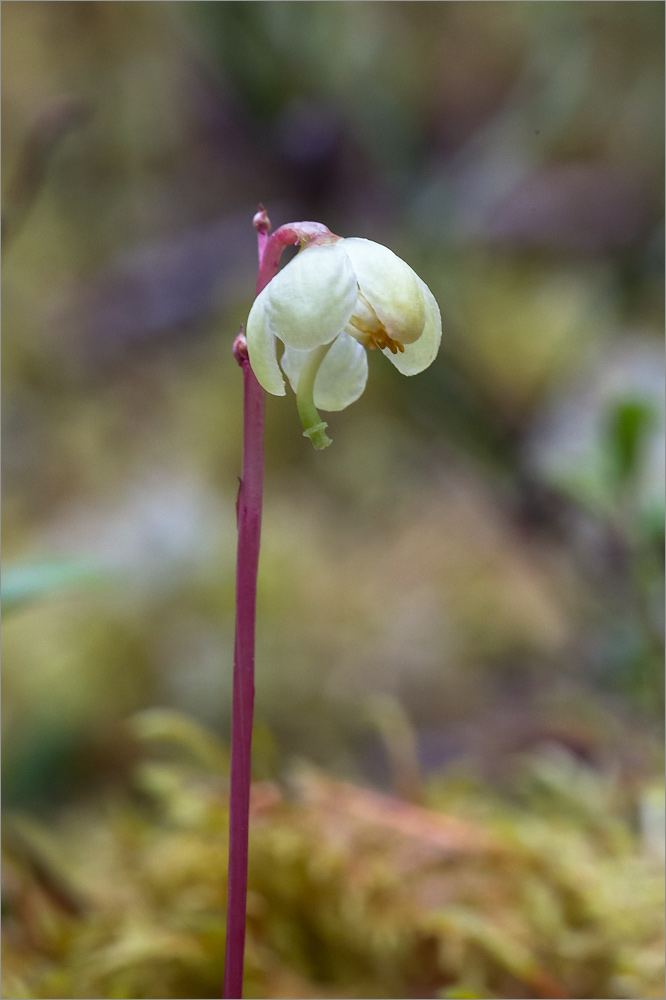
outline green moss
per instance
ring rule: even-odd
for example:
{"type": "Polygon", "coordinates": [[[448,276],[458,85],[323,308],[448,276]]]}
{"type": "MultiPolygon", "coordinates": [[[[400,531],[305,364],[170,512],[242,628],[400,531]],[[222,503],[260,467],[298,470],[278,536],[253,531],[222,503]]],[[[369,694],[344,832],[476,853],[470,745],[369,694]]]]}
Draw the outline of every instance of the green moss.
{"type": "MultiPolygon", "coordinates": [[[[289,797],[268,781],[254,786],[245,997],[455,997],[659,997],[662,973],[663,883],[653,841],[632,829],[614,783],[567,758],[533,759],[511,804],[491,789],[442,779],[425,791],[431,805],[420,807],[303,769],[291,777],[289,797]],[[570,807],[584,789],[589,809],[570,807]]],[[[4,997],[219,997],[224,951],[228,806],[225,787],[213,763],[224,758],[207,733],[195,740],[190,723],[173,727],[172,738],[188,751],[169,763],[145,757],[136,768],[135,783],[144,800],[126,795],[101,811],[85,810],[63,816],[56,837],[24,833],[8,857],[8,888],[5,927],[4,997]]],[[[638,803],[654,810],[655,794],[640,793],[638,803]]],[[[149,730],[152,753],[156,732],[149,730]]]]}

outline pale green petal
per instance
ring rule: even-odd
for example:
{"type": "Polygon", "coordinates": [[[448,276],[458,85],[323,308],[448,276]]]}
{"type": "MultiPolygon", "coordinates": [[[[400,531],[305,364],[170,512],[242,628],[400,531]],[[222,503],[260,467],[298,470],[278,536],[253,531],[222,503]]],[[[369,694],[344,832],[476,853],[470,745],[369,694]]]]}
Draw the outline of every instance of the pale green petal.
{"type": "Polygon", "coordinates": [[[266,288],[266,309],[267,325],[271,332],[289,346],[302,350],[308,350],[330,342],[339,334],[349,320],[358,297],[358,291],[355,273],[348,256],[338,244],[317,246],[303,250],[276,275],[266,288]]]}
{"type": "Polygon", "coordinates": [[[285,385],[277,362],[275,338],[268,328],[265,312],[266,288],[255,299],[247,321],[246,336],[250,363],[257,379],[264,389],[274,395],[285,395],[285,385]]]}
{"type": "Polygon", "coordinates": [[[360,238],[343,239],[336,245],[345,251],[352,263],[361,293],[368,301],[391,337],[403,344],[411,344],[420,337],[425,321],[425,309],[420,287],[421,283],[415,272],[405,262],[386,247],[372,241],[360,238]]]}
{"type": "MultiPolygon", "coordinates": [[[[326,411],[336,411],[344,409],[359,398],[364,391],[368,375],[368,365],[366,351],[354,338],[343,332],[334,342],[328,351],[316,376],[314,387],[314,403],[317,408],[326,411]]],[[[310,352],[302,351],[287,347],[281,361],[282,367],[288,377],[293,390],[297,391],[299,375],[310,352]]]]}
{"type": "Polygon", "coordinates": [[[430,366],[437,354],[441,339],[441,320],[439,308],[433,295],[428,286],[419,278],[425,309],[426,317],[422,335],[416,343],[406,344],[403,353],[392,354],[388,349],[381,351],[403,375],[415,375],[430,366]]]}

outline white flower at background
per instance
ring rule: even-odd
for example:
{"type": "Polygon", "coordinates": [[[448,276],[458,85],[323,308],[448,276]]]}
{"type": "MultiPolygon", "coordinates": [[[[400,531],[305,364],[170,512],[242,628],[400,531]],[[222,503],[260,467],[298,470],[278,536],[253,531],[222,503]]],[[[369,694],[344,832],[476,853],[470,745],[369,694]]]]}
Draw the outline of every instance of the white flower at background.
{"type": "Polygon", "coordinates": [[[261,386],[273,395],[285,395],[285,386],[277,356],[277,339],[286,346],[280,364],[296,394],[304,432],[318,449],[330,443],[316,408],[328,411],[342,410],[359,398],[365,388],[368,371],[366,349],[381,351],[403,375],[415,375],[429,366],[436,356],[441,338],[441,321],[438,306],[428,287],[405,262],[384,246],[362,238],[338,239],[304,248],[270,282],[254,301],[247,323],[247,342],[250,364],[261,386]]]}

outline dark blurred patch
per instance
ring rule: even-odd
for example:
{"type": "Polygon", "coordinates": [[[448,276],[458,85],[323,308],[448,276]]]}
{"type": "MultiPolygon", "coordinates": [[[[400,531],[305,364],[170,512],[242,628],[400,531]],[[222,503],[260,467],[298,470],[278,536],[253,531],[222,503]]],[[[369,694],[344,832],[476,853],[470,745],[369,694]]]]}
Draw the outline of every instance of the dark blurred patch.
{"type": "Polygon", "coordinates": [[[121,365],[138,350],[149,349],[195,329],[216,310],[233,302],[241,289],[246,300],[253,286],[256,269],[256,248],[244,214],[236,217],[226,217],[208,225],[198,226],[167,239],[127,254],[108,270],[80,285],[57,311],[55,318],[56,335],[69,342],[72,353],[83,366],[94,370],[121,365]]]}
{"type": "Polygon", "coordinates": [[[491,212],[486,231],[488,239],[515,245],[575,251],[611,251],[631,244],[641,236],[650,220],[649,204],[644,186],[639,178],[602,163],[576,164],[568,163],[550,167],[530,176],[491,212]]]}
{"type": "Polygon", "coordinates": [[[321,204],[339,173],[343,142],[343,125],[338,114],[332,109],[328,109],[319,103],[304,101],[293,101],[279,117],[274,129],[274,145],[279,152],[300,196],[310,203],[321,204]]]}

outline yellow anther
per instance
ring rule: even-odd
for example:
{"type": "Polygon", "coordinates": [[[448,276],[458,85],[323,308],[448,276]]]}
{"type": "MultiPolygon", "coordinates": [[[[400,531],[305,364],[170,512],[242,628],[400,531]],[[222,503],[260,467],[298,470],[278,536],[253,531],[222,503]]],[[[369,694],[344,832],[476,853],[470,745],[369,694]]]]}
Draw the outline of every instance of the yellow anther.
{"type": "Polygon", "coordinates": [[[405,348],[400,342],[391,338],[382,324],[380,331],[371,336],[372,342],[371,349],[378,347],[381,349],[388,349],[392,354],[403,353],[405,348]]]}
{"type": "Polygon", "coordinates": [[[403,353],[405,348],[400,342],[390,337],[381,321],[375,316],[372,324],[366,322],[355,314],[350,322],[353,327],[365,336],[364,346],[371,350],[382,349],[388,349],[392,354],[403,353]]]}

